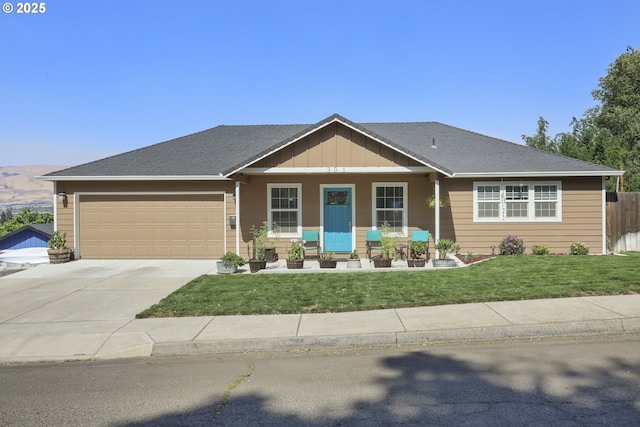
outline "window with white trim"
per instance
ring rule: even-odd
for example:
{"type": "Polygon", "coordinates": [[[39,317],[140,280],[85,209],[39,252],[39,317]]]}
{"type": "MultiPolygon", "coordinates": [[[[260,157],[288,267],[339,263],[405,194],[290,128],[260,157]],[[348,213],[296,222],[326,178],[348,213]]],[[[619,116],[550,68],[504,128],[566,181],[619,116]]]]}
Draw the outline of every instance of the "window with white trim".
{"type": "MultiPolygon", "coordinates": [[[[302,184],[267,184],[268,201],[268,223],[271,224],[274,222],[278,224],[279,228],[280,236],[287,237],[297,237],[301,235],[301,231],[302,203],[301,199],[302,193],[302,184]]],[[[270,236],[272,234],[270,229],[270,236]]]]}
{"type": "Polygon", "coordinates": [[[530,181],[524,182],[506,182],[474,182],[474,222],[520,221],[525,222],[556,222],[561,221],[561,181],[535,182],[530,181]]]}
{"type": "Polygon", "coordinates": [[[373,213],[372,221],[375,228],[380,228],[386,221],[392,230],[396,235],[407,236],[407,200],[408,194],[407,187],[407,183],[373,183],[372,209],[373,213]]]}

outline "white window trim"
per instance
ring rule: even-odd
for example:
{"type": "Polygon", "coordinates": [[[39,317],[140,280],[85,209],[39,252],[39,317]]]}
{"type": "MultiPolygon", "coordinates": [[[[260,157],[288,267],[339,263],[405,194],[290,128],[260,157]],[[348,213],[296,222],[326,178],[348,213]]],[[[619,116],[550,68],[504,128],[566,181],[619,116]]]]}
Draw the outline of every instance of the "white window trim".
{"type": "Polygon", "coordinates": [[[269,225],[273,224],[271,190],[274,188],[296,188],[298,193],[297,223],[297,231],[294,233],[289,232],[285,233],[281,232],[277,235],[270,229],[268,233],[268,237],[273,238],[279,237],[290,238],[301,238],[302,234],[302,183],[271,183],[267,185],[267,220],[269,225]]]}
{"type": "Polygon", "coordinates": [[[408,192],[408,182],[373,182],[372,185],[371,199],[372,215],[372,229],[377,229],[376,222],[377,219],[376,214],[376,187],[403,187],[403,216],[402,233],[395,232],[390,234],[391,236],[398,237],[408,237],[408,205],[409,201],[408,192]]]}
{"type": "Polygon", "coordinates": [[[562,222],[562,181],[473,181],[473,218],[474,222],[562,222]],[[529,187],[528,210],[528,217],[506,217],[506,186],[518,186],[522,184],[529,187]],[[553,185],[557,187],[557,196],[556,217],[535,217],[535,185],[553,185]],[[478,212],[478,186],[500,186],[500,217],[479,217],[478,212]]]}

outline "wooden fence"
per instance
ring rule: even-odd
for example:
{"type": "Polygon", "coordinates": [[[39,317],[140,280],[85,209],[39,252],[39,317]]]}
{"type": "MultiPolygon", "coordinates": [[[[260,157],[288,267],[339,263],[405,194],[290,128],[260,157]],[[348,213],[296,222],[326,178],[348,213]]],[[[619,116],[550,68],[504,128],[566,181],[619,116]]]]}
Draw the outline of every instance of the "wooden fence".
{"type": "Polygon", "coordinates": [[[636,192],[628,193],[607,193],[606,217],[607,227],[607,247],[609,251],[621,252],[626,251],[640,251],[640,193],[636,192]]]}

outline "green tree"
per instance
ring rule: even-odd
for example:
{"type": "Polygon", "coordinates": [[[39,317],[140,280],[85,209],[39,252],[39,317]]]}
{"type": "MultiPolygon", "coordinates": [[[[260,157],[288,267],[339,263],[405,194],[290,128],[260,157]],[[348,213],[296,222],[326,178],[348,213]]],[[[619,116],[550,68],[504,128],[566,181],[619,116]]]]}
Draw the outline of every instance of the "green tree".
{"type": "MultiPolygon", "coordinates": [[[[610,66],[607,76],[599,80],[599,88],[592,92],[594,99],[602,103],[586,111],[581,119],[573,118],[571,132],[560,133],[551,138],[547,134],[549,122],[539,116],[537,131],[533,136],[521,135],[527,146],[617,169],[621,166],[625,166],[625,191],[640,191],[640,52],[628,47],[627,52],[622,55],[610,66]]],[[[615,191],[616,177],[607,181],[607,191],[615,191]]]]}
{"type": "Polygon", "coordinates": [[[592,92],[593,97],[602,104],[593,112],[596,125],[601,128],[608,129],[615,137],[620,138],[623,148],[628,152],[624,162],[625,168],[625,190],[630,191],[640,191],[640,51],[628,46],[626,52],[619,56],[609,67],[607,75],[599,80],[598,88],[592,92]]]}
{"type": "Polygon", "coordinates": [[[6,208],[8,209],[2,211],[0,214],[0,224],[2,224],[7,221],[12,219],[13,217],[13,213],[11,209],[12,208],[6,208]]]}
{"type": "Polygon", "coordinates": [[[52,223],[54,218],[52,213],[44,213],[32,211],[28,208],[24,208],[10,219],[4,222],[0,226],[0,237],[1,237],[19,229],[28,224],[45,223],[52,223]]]}

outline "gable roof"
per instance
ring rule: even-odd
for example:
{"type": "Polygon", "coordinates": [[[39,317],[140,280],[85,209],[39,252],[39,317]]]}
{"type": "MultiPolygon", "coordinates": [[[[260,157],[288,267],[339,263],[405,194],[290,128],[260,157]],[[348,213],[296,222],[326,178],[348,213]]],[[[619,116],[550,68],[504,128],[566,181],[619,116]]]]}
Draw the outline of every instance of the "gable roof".
{"type": "Polygon", "coordinates": [[[603,166],[561,156],[435,122],[379,123],[355,123],[339,115],[335,114],[315,124],[279,125],[225,125],[81,165],[47,174],[40,178],[55,181],[62,180],[181,179],[225,179],[267,156],[334,122],[339,122],[449,177],[494,176],[603,176],[622,175],[620,171],[603,166]]]}
{"type": "Polygon", "coordinates": [[[54,223],[43,223],[41,224],[28,224],[16,230],[11,233],[4,236],[0,237],[0,242],[7,240],[12,237],[30,230],[39,235],[47,240],[51,237],[54,231],[54,223]]]}

